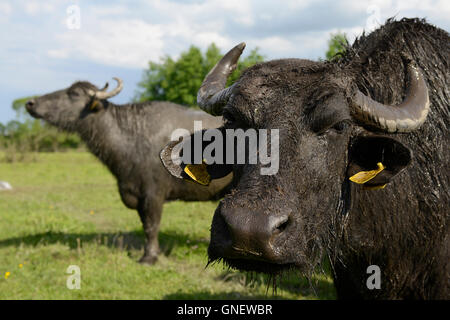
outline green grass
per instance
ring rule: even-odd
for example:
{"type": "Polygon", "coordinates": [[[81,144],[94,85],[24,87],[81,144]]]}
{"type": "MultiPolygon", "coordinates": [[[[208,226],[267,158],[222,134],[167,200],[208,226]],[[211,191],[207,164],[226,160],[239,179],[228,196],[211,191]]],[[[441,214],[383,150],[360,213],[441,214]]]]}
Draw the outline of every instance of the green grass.
{"type": "Polygon", "coordinates": [[[0,163],[0,180],[8,181],[13,187],[13,191],[0,191],[0,299],[274,299],[334,299],[335,293],[331,278],[320,273],[312,278],[312,287],[308,280],[293,274],[288,275],[279,282],[276,296],[267,286],[265,277],[258,275],[251,282],[246,274],[228,270],[218,263],[205,269],[211,219],[217,202],[186,202],[176,201],[165,204],[159,237],[162,253],[154,266],[144,266],[136,263],[143,251],[144,234],[136,211],[125,208],[120,199],[113,176],[90,154],[83,152],[39,153],[34,156],[36,162],[0,163]],[[66,271],[69,265],[78,265],[81,270],[81,290],[69,290],[66,286],[68,275],[66,271]]]}

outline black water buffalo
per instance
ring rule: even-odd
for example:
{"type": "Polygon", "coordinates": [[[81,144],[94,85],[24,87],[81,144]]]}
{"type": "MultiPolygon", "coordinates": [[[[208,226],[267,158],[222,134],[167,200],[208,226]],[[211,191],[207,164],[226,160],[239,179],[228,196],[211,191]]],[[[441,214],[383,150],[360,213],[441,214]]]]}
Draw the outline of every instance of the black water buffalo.
{"type": "MultiPolygon", "coordinates": [[[[233,165],[234,180],[232,190],[220,203],[213,218],[208,252],[210,261],[221,260],[233,268],[277,274],[292,268],[308,273],[327,255],[331,263],[338,298],[417,299],[449,298],[449,158],[449,125],[450,38],[448,33],[419,19],[403,19],[399,21],[388,20],[385,25],[368,35],[363,35],[341,56],[330,62],[316,62],[298,59],[282,59],[259,64],[246,70],[233,86],[225,88],[227,78],[233,69],[245,45],[241,44],[232,49],[207,76],[198,94],[199,105],[207,112],[225,117],[225,128],[279,129],[279,171],[273,175],[261,175],[259,164],[233,165]]],[[[163,162],[170,161],[162,151],[163,162]]],[[[170,143],[164,150],[174,147],[170,143]]]]}
{"type": "Polygon", "coordinates": [[[155,262],[159,251],[158,233],[164,200],[209,200],[217,198],[231,180],[231,175],[208,186],[202,186],[171,177],[160,163],[159,152],[176,128],[184,128],[193,130],[194,119],[202,121],[204,127],[213,127],[221,125],[222,117],[213,117],[200,110],[194,110],[168,102],[149,102],[136,104],[116,105],[106,100],[120,92],[122,88],[122,80],[115,78],[118,83],[118,87],[107,93],[107,85],[101,90],[88,82],[77,82],[68,88],[35,98],[26,103],[26,108],[33,117],[40,118],[61,129],[78,133],[88,146],[89,150],[103,162],[117,179],[119,192],[123,202],[128,208],[137,210],[141,219],[147,239],[144,254],[140,262],[151,264],[155,262]]]}

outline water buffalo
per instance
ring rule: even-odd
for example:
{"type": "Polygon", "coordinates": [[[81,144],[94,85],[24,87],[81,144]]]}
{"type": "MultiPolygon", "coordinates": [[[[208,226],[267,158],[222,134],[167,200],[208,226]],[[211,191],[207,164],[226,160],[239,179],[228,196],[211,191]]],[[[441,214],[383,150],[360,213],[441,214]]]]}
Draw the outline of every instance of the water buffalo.
{"type": "MultiPolygon", "coordinates": [[[[279,171],[273,175],[261,175],[258,164],[236,164],[231,167],[234,174],[232,190],[220,203],[213,217],[208,253],[210,261],[220,260],[235,269],[279,274],[288,269],[295,269],[307,274],[326,257],[330,259],[338,298],[398,299],[409,298],[418,299],[449,298],[449,158],[449,125],[450,38],[448,33],[422,20],[405,18],[399,21],[391,20],[368,35],[363,35],[341,56],[329,62],[294,59],[275,60],[256,65],[246,70],[235,84],[225,89],[226,80],[246,45],[241,43],[224,56],[206,77],[198,93],[198,103],[207,112],[225,117],[224,128],[261,129],[279,130],[279,171]]],[[[174,146],[169,143],[161,154],[164,162],[169,162],[167,149],[174,146]]]]}
{"type": "Polygon", "coordinates": [[[27,102],[26,109],[34,118],[41,118],[61,129],[79,134],[91,152],[103,162],[117,179],[119,192],[123,202],[127,207],[138,211],[146,236],[145,250],[140,262],[150,264],[155,263],[159,251],[158,234],[163,204],[165,200],[179,199],[188,201],[195,200],[209,200],[218,198],[231,179],[231,175],[208,186],[203,186],[171,177],[160,163],[159,152],[176,128],[188,128],[192,133],[194,120],[201,120],[204,126],[216,127],[222,124],[222,117],[214,117],[200,110],[195,110],[167,102],[150,102],[135,104],[117,105],[106,100],[116,95],[121,91],[123,85],[121,79],[115,78],[118,83],[117,87],[109,92],[107,91],[108,83],[102,90],[88,82],[77,82],[68,88],[38,97],[27,102]]]}

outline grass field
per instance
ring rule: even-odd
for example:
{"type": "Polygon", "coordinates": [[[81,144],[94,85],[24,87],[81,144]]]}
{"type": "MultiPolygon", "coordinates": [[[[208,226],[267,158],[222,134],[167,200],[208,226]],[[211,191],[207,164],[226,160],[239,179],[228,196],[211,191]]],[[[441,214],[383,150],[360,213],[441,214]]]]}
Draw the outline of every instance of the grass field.
{"type": "Polygon", "coordinates": [[[334,299],[335,294],[331,277],[321,274],[316,275],[311,282],[294,274],[287,275],[279,282],[276,296],[267,287],[264,276],[256,276],[250,282],[248,275],[227,269],[218,264],[206,268],[210,224],[217,202],[186,202],[176,201],[165,204],[159,237],[162,254],[154,266],[144,266],[136,263],[143,251],[144,234],[136,211],[125,208],[120,199],[113,176],[91,155],[85,152],[43,153],[34,155],[34,161],[14,163],[0,163],[0,180],[8,181],[14,189],[10,191],[0,191],[0,299],[275,299],[334,299]],[[68,265],[78,265],[81,271],[81,290],[69,290],[66,285],[68,265]]]}

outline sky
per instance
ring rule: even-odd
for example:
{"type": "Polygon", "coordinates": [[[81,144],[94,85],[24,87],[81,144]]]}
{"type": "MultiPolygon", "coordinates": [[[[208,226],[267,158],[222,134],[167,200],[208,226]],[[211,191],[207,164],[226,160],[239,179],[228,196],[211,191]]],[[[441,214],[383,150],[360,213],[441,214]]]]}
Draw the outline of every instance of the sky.
{"type": "Polygon", "coordinates": [[[124,79],[124,90],[111,100],[116,103],[129,102],[135,94],[137,86],[149,61],[157,62],[166,55],[175,58],[193,44],[204,51],[213,41],[224,53],[242,41],[247,43],[247,53],[256,46],[267,60],[292,57],[316,60],[324,58],[330,33],[345,32],[350,42],[364,31],[369,33],[390,17],[421,17],[445,30],[450,31],[450,0],[408,0],[404,1],[384,0],[227,0],[138,0],[134,1],[114,0],[47,0],[20,0],[8,1],[0,0],[0,122],[7,122],[16,116],[10,105],[15,98],[43,94],[65,88],[77,80],[86,80],[100,87],[114,76],[124,79]]]}

